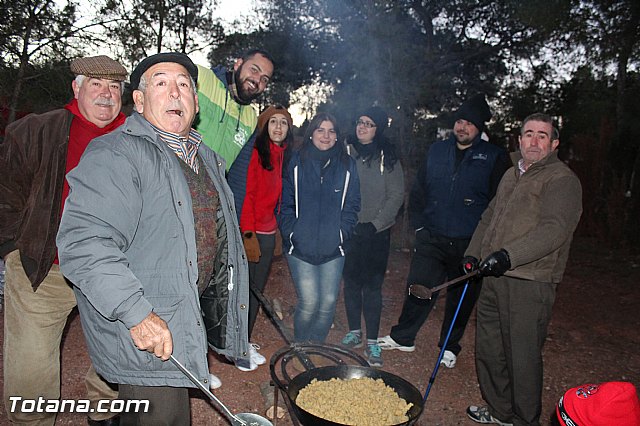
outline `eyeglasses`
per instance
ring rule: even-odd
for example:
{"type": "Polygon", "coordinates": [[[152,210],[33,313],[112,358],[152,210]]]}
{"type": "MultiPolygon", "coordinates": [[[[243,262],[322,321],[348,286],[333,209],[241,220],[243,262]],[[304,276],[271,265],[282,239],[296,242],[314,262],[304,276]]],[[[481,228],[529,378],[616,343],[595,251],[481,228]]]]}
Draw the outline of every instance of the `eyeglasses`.
{"type": "Polygon", "coordinates": [[[376,126],[376,124],[372,122],[360,120],[357,120],[356,123],[357,126],[363,126],[367,128],[375,128],[376,126]]]}

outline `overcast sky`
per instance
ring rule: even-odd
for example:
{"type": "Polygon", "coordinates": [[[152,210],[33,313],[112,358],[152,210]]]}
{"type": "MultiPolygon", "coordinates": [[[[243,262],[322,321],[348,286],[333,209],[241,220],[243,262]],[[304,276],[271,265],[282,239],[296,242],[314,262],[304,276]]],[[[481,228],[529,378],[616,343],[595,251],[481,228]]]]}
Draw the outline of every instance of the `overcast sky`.
{"type": "MultiPolygon", "coordinates": [[[[253,14],[256,6],[255,3],[261,0],[218,0],[218,7],[214,13],[214,17],[220,17],[227,33],[237,32],[237,27],[232,28],[232,22],[245,16],[253,14]]],[[[80,22],[91,19],[87,14],[88,11],[94,11],[95,6],[91,4],[92,0],[78,0],[80,5],[79,11],[80,22]]],[[[207,65],[206,55],[208,51],[202,53],[196,52],[189,55],[193,61],[199,64],[207,65]]],[[[66,4],[66,0],[55,0],[59,6],[66,4]]],[[[101,54],[105,54],[109,55],[108,47],[105,52],[98,52],[101,54]]],[[[248,33],[249,28],[246,28],[248,33]]]]}
{"type": "MultiPolygon", "coordinates": [[[[213,16],[220,17],[226,33],[229,34],[238,31],[238,26],[233,26],[232,23],[237,20],[241,20],[241,18],[255,15],[256,3],[259,3],[263,0],[218,0],[218,6],[213,16]]],[[[303,89],[297,95],[289,109],[295,125],[299,126],[304,121],[305,117],[302,113],[301,106],[295,101],[300,97],[308,96],[303,89]]],[[[205,66],[209,65],[206,58],[208,50],[201,52],[195,52],[188,54],[194,62],[205,66]]],[[[88,11],[93,10],[93,6],[87,5],[93,0],[79,0],[81,5],[80,10],[88,11]]],[[[242,24],[240,28],[243,32],[249,32],[253,29],[247,27],[246,24],[242,24]]],[[[314,94],[319,100],[324,98],[325,94],[314,94]]],[[[105,54],[110,55],[107,47],[104,52],[97,52],[97,54],[105,54]]],[[[55,0],[60,4],[64,3],[67,0],[55,0]]],[[[88,19],[88,16],[83,16],[88,19]]]]}
{"type": "MultiPolygon", "coordinates": [[[[229,25],[235,20],[239,19],[244,16],[252,14],[254,7],[254,0],[218,0],[219,6],[218,4],[217,13],[213,16],[219,16],[224,21],[223,24],[227,33],[229,32],[227,25],[229,25]]],[[[207,65],[206,56],[206,52],[202,54],[195,53],[190,56],[194,62],[205,65],[207,65]]]]}

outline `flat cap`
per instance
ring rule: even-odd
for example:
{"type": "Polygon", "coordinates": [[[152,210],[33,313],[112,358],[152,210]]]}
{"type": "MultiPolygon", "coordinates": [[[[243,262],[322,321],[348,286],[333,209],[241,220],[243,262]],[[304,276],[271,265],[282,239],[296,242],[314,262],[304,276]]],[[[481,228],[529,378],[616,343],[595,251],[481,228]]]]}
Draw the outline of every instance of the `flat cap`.
{"type": "Polygon", "coordinates": [[[99,56],[79,58],[73,60],[70,66],[71,71],[76,75],[84,75],[88,77],[99,78],[120,81],[124,81],[128,73],[126,69],[118,62],[105,55],[99,55],[99,56]]]}
{"type": "Polygon", "coordinates": [[[161,53],[155,54],[146,58],[139,63],[131,74],[130,83],[131,90],[137,90],[140,82],[140,79],[146,70],[147,70],[152,66],[159,63],[177,63],[185,67],[187,71],[193,79],[195,83],[197,83],[198,71],[197,67],[186,54],[178,52],[165,52],[161,53]]]}

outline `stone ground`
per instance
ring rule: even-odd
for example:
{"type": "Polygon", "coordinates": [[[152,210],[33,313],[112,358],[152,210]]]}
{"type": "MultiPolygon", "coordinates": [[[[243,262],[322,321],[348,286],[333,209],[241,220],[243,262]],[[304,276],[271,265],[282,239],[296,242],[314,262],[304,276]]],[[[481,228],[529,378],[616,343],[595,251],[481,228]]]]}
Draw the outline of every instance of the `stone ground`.
{"type": "MultiPolygon", "coordinates": [[[[640,387],[640,256],[606,248],[594,241],[578,238],[574,243],[570,260],[564,280],[558,288],[557,298],[544,354],[543,425],[554,408],[554,404],[566,389],[588,382],[629,381],[640,387]]],[[[463,350],[454,369],[440,368],[418,425],[474,425],[465,415],[466,405],[482,403],[474,366],[474,344],[475,322],[473,317],[462,342],[463,350]]],[[[384,351],[384,369],[407,380],[424,394],[438,355],[437,341],[444,309],[444,298],[440,298],[431,316],[419,334],[415,353],[384,351]]],[[[241,372],[231,365],[216,361],[211,366],[224,384],[214,393],[234,412],[264,412],[264,402],[259,386],[270,379],[268,364],[252,372],[241,372]]],[[[89,364],[78,316],[74,314],[64,337],[62,360],[62,398],[67,399],[85,398],[83,378],[89,364]]],[[[388,334],[401,309],[410,255],[407,251],[394,251],[391,256],[384,288],[384,304],[380,335],[388,334]]],[[[269,299],[277,298],[282,302],[285,324],[291,326],[295,295],[284,258],[275,261],[265,294],[269,299]]],[[[266,315],[260,313],[253,339],[262,346],[261,353],[268,358],[286,345],[266,315]]],[[[222,425],[226,423],[201,392],[194,390],[192,394],[192,425],[222,425]]],[[[335,322],[327,342],[337,344],[347,330],[343,303],[340,299],[335,322]]],[[[57,425],[87,424],[80,414],[63,414],[58,417],[57,425]]],[[[277,425],[293,425],[288,412],[277,425]]],[[[6,415],[0,407],[0,424],[7,424],[6,415]]]]}

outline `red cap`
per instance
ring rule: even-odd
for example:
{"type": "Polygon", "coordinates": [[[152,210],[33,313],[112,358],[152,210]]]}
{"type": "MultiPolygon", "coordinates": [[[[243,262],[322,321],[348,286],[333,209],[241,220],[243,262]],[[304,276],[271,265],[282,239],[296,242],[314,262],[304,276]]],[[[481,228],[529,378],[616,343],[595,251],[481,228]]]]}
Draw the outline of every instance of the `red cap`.
{"type": "Polygon", "coordinates": [[[599,384],[587,384],[570,389],[561,397],[556,407],[556,413],[561,426],[640,426],[640,403],[634,385],[628,382],[607,382],[599,384]]]}

